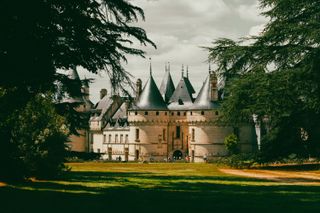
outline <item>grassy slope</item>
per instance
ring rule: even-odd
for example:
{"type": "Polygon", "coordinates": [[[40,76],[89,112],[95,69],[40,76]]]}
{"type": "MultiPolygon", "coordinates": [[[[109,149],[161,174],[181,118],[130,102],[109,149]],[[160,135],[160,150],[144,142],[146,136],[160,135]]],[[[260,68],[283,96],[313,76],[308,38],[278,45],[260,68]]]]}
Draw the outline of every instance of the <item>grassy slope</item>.
{"type": "Polygon", "coordinates": [[[320,212],[320,186],[302,186],[240,177],[223,174],[213,164],[120,164],[98,163],[76,163],[70,165],[73,171],[62,180],[56,181],[39,181],[21,184],[9,185],[5,187],[0,187],[0,212],[102,212],[108,212],[112,210],[116,212],[214,212],[220,211],[227,212],[235,211],[243,212],[320,212]]]}

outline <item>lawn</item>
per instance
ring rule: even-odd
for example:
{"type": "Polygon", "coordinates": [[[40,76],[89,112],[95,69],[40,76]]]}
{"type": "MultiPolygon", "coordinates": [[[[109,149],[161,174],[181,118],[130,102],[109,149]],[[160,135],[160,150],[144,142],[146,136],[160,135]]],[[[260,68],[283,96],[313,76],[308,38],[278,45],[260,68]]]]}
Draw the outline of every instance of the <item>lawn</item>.
{"type": "Polygon", "coordinates": [[[191,164],[179,163],[175,164],[167,163],[160,164],[106,163],[73,163],[69,164],[72,168],[71,172],[61,180],[49,181],[35,181],[17,184],[0,185],[0,194],[1,212],[111,212],[176,212],[180,213],[197,212],[306,212],[320,212],[320,182],[311,185],[290,183],[259,179],[249,178],[223,173],[213,164],[191,164]]]}

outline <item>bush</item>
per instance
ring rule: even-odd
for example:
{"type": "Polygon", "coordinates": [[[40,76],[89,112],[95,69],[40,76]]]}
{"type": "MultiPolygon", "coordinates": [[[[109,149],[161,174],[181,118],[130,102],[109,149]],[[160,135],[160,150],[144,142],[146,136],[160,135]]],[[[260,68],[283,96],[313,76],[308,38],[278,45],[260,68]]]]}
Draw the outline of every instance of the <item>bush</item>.
{"type": "Polygon", "coordinates": [[[224,144],[226,148],[231,155],[239,153],[238,144],[238,138],[235,134],[231,134],[226,137],[225,136],[224,143],[224,144]]]}
{"type": "Polygon", "coordinates": [[[65,144],[68,138],[66,130],[64,127],[65,119],[57,114],[54,107],[50,95],[37,95],[30,100],[27,105],[14,113],[9,120],[5,121],[6,128],[1,128],[1,130],[6,130],[6,133],[0,131],[0,135],[9,137],[1,144],[1,153],[5,154],[0,156],[1,172],[0,177],[7,179],[22,179],[31,177],[44,178],[52,178],[58,176],[67,169],[64,165],[65,151],[66,153],[65,144]]]}

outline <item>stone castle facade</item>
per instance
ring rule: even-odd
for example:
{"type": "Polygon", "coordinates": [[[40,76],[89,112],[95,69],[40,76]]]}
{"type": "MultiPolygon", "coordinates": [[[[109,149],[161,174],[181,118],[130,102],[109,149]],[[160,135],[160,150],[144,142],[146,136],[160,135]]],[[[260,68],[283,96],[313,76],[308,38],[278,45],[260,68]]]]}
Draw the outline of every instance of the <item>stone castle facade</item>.
{"type": "MultiPolygon", "coordinates": [[[[139,78],[136,84],[136,97],[131,99],[114,95],[109,97],[105,89],[101,90],[100,101],[91,109],[90,128],[87,138],[88,147],[87,151],[92,152],[101,153],[103,159],[108,160],[137,161],[162,161],[170,159],[186,159],[192,162],[202,162],[209,159],[228,155],[224,145],[224,138],[235,131],[232,127],[218,126],[216,122],[220,112],[219,107],[220,102],[218,93],[217,80],[215,73],[209,70],[209,73],[203,84],[201,89],[196,97],[193,96],[195,92],[187,73],[186,77],[183,72],[181,78],[176,87],[174,85],[171,77],[169,68],[167,67],[159,90],[154,80],[150,69],[150,77],[142,89],[142,82],[139,78]]],[[[255,146],[256,136],[253,126],[241,126],[237,131],[240,140],[239,147],[240,151],[245,152],[251,152],[255,146]]]]}

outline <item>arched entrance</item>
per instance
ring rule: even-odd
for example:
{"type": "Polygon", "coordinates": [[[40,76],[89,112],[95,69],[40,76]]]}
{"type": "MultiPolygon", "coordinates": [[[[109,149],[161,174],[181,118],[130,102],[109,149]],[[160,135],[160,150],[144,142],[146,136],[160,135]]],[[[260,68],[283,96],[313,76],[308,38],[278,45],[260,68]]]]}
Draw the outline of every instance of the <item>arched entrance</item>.
{"type": "Polygon", "coordinates": [[[175,160],[179,160],[183,159],[183,153],[179,150],[177,150],[173,152],[173,159],[175,160]]]}

